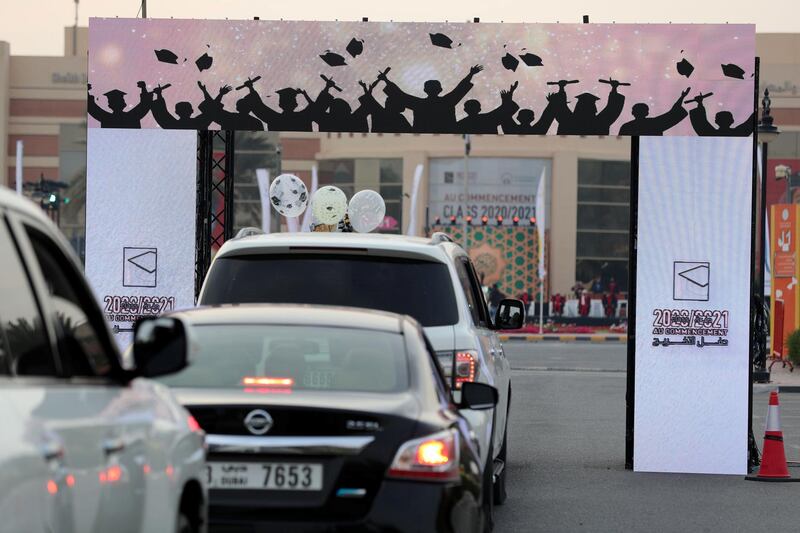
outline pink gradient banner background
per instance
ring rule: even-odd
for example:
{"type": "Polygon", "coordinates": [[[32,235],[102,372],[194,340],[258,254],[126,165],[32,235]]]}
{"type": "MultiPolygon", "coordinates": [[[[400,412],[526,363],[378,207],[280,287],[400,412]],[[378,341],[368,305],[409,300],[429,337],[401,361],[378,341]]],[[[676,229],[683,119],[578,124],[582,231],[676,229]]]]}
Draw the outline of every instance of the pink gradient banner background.
{"type": "MultiPolygon", "coordinates": [[[[576,78],[582,83],[566,87],[572,104],[579,93],[590,92],[599,96],[598,109],[604,107],[609,88],[597,80],[612,78],[633,84],[619,89],[626,98],[624,110],[611,129],[612,135],[631,118],[630,108],[636,103],[648,103],[651,116],[668,111],[683,90],[691,86],[690,99],[700,92],[715,94],[704,102],[711,122],[717,111],[731,111],[738,125],[753,113],[755,25],[444,23],[342,22],[221,20],[90,19],[89,49],[89,81],[99,104],[105,108],[104,92],[117,88],[126,92],[129,109],[138,102],[137,82],[143,79],[151,90],[158,84],[173,84],[163,93],[170,111],[178,101],[190,101],[196,108],[203,98],[196,81],[204,82],[213,96],[222,84],[240,85],[249,77],[262,76],[255,86],[270,107],[277,107],[276,90],[286,87],[305,88],[313,98],[324,85],[320,73],[333,78],[345,92],[332,94],[348,100],[353,108],[358,107],[359,81],[372,82],[380,69],[391,67],[389,77],[407,93],[423,96],[422,85],[427,79],[440,79],[445,92],[450,91],[475,63],[486,68],[474,77],[474,87],[458,107],[458,118],[464,116],[463,101],[478,98],[485,112],[501,104],[499,92],[519,80],[514,99],[522,108],[530,108],[539,116],[546,103],[546,93],[557,90],[545,82],[576,78]],[[501,59],[507,51],[517,56],[527,51],[542,57],[543,67],[527,67],[522,61],[514,73],[502,67],[501,59]],[[318,57],[328,49],[345,57],[349,65],[331,68],[318,57]],[[432,46],[428,33],[446,33],[453,41],[453,50],[432,46]],[[736,63],[745,71],[744,80],[723,77],[721,64],[736,63]],[[167,48],[179,56],[178,65],[158,62],[153,50],[167,48]],[[352,37],[364,40],[364,53],[353,59],[344,50],[352,37]],[[696,68],[690,78],[678,75],[675,64],[685,57],[696,68]],[[215,59],[210,69],[200,73],[193,62],[205,52],[215,59]]],[[[670,135],[695,135],[688,118],[666,132],[670,135]]],[[[233,109],[236,100],[247,91],[232,91],[223,101],[227,109],[233,109]]],[[[150,114],[141,121],[144,128],[158,128],[150,114]]],[[[373,93],[380,102],[384,99],[381,83],[373,93]]],[[[98,122],[89,116],[89,127],[99,127],[98,122]]],[[[548,133],[555,134],[555,122],[548,133]]]]}

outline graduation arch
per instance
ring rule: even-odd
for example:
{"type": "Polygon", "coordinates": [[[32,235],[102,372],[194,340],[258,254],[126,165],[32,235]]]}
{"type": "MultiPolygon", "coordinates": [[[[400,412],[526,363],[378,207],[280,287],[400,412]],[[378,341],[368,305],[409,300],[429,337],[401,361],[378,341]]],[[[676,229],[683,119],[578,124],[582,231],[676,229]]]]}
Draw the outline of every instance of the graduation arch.
{"type": "Polygon", "coordinates": [[[114,19],[89,20],[89,128],[181,129],[198,131],[197,283],[201,281],[210,260],[210,220],[221,215],[210,210],[210,194],[220,194],[225,199],[225,233],[216,240],[230,237],[233,192],[234,131],[269,131],[517,135],[619,135],[632,137],[629,360],[626,465],[637,470],[696,472],[746,473],[749,424],[750,289],[753,279],[755,118],[757,77],[754,25],[614,24],[511,24],[114,19]],[[723,369],[711,383],[698,383],[695,376],[723,369]],[[681,417],[689,422],[666,438],[661,428],[672,427],[681,417]],[[213,139],[225,142],[224,155],[213,154],[213,139]],[[703,281],[682,273],[707,272],[703,281]],[[720,432],[710,437],[703,421],[720,432]],[[690,414],[704,404],[702,418],[690,414]],[[213,170],[222,170],[222,179],[214,180],[213,170]]]}

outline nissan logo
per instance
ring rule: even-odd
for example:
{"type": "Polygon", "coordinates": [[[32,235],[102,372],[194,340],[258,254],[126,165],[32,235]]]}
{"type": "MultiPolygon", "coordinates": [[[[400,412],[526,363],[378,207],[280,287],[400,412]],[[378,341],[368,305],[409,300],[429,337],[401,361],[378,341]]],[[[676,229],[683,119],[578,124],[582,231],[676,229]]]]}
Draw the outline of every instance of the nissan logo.
{"type": "Polygon", "coordinates": [[[274,422],[271,416],[265,410],[257,409],[248,413],[244,420],[245,427],[254,435],[262,435],[267,433],[272,427],[274,422]]]}

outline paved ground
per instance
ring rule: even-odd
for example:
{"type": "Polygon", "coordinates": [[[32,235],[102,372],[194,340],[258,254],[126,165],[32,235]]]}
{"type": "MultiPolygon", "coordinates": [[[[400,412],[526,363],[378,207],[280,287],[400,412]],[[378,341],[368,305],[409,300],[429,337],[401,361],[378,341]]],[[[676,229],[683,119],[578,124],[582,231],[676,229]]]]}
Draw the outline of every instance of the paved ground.
{"type": "MultiPolygon", "coordinates": [[[[799,529],[797,502],[800,497],[800,484],[759,483],[744,481],[741,477],[634,473],[624,470],[625,376],[625,346],[604,345],[509,343],[505,344],[514,370],[514,394],[510,435],[509,482],[509,501],[496,512],[497,531],[603,531],[790,531],[799,529]]],[[[789,441],[787,426],[800,429],[800,394],[782,394],[784,430],[789,441]]],[[[756,434],[761,431],[767,388],[756,394],[756,434]]]]}

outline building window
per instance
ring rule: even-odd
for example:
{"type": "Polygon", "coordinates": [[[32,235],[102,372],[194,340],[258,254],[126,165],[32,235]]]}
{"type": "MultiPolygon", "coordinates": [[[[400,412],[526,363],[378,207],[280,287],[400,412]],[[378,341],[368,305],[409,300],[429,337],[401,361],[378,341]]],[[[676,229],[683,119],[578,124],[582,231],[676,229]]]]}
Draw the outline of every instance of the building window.
{"type": "Polygon", "coordinates": [[[576,279],[590,288],[599,280],[603,290],[607,290],[612,279],[619,290],[627,292],[628,282],[629,229],[630,203],[630,162],[623,161],[580,160],[578,168],[576,265],[576,279]]]}
{"type": "MultiPolygon", "coordinates": [[[[85,216],[86,192],[87,127],[85,122],[77,124],[59,124],[59,159],[58,180],[66,186],[60,190],[60,200],[58,219],[58,225],[83,262],[85,254],[85,216]]],[[[44,174],[45,179],[55,179],[55,177],[44,174]]]]}
{"type": "MultiPolygon", "coordinates": [[[[234,225],[236,231],[245,227],[262,227],[262,211],[261,202],[256,175],[256,170],[262,168],[268,170],[271,180],[275,178],[279,172],[278,134],[271,132],[237,131],[234,136],[235,153],[234,168],[235,173],[234,192],[234,225]]],[[[224,151],[224,144],[219,141],[215,141],[214,151],[224,151]]],[[[271,210],[268,214],[273,217],[277,217],[277,211],[271,210]]]]}
{"type": "Polygon", "coordinates": [[[376,190],[383,198],[386,205],[386,218],[383,225],[377,231],[383,233],[400,233],[402,226],[402,202],[403,168],[402,159],[390,159],[366,158],[364,159],[334,159],[320,160],[318,164],[319,180],[319,186],[326,185],[334,185],[342,190],[349,200],[357,192],[367,189],[376,190]]]}

